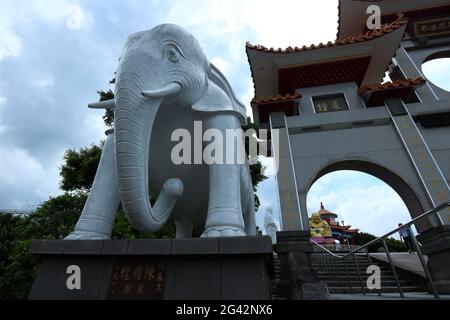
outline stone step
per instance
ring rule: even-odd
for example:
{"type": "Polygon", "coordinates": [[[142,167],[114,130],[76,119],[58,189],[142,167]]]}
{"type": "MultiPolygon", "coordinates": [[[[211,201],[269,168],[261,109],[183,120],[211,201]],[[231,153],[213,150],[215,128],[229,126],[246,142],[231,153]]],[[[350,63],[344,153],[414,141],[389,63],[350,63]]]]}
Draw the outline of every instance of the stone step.
{"type": "MultiPolygon", "coordinates": [[[[313,268],[314,270],[318,272],[335,273],[339,274],[340,273],[344,274],[349,273],[357,273],[358,271],[362,274],[367,274],[368,276],[367,269],[368,268],[359,268],[359,270],[355,268],[342,269],[322,268],[313,268]]],[[[383,272],[392,272],[392,270],[390,269],[384,268],[380,268],[380,271],[383,272]]]]}
{"type": "MultiPolygon", "coordinates": [[[[324,261],[320,261],[322,262],[312,262],[312,265],[317,265],[321,266],[332,265],[343,266],[347,265],[348,266],[355,265],[354,261],[349,262],[346,264],[342,262],[324,261]]],[[[367,261],[357,261],[358,265],[377,265],[377,263],[370,263],[367,261]]]]}
{"type": "MultiPolygon", "coordinates": [[[[363,292],[360,287],[355,287],[351,288],[347,287],[328,287],[328,290],[330,294],[335,294],[356,293],[361,293],[363,292]]],[[[395,286],[391,286],[393,287],[383,287],[379,290],[370,290],[366,289],[365,292],[368,293],[379,293],[377,292],[386,293],[398,293],[399,291],[397,287],[395,286]]],[[[406,287],[402,287],[403,292],[424,292],[424,289],[416,286],[404,286],[406,287]]]]}
{"type": "MultiPolygon", "coordinates": [[[[319,277],[326,276],[336,277],[337,276],[358,276],[358,274],[356,271],[342,272],[332,272],[322,271],[318,271],[317,273],[319,277]]],[[[381,271],[381,277],[388,276],[392,276],[393,274],[390,270],[388,271],[381,271]]],[[[369,275],[363,272],[360,272],[361,277],[364,276],[368,277],[369,275]]]]}
{"type": "MultiPolygon", "coordinates": [[[[339,281],[347,281],[347,277],[349,281],[353,280],[359,280],[359,277],[356,275],[347,276],[343,275],[335,276],[330,275],[328,276],[319,276],[319,279],[324,282],[336,280],[339,281]]],[[[381,281],[387,280],[385,281],[391,281],[395,280],[395,277],[392,275],[386,275],[381,277],[381,281]]],[[[362,279],[367,280],[367,277],[365,277],[361,276],[362,279]]]]}
{"type": "MultiPolygon", "coordinates": [[[[345,269],[346,267],[348,268],[352,268],[356,269],[356,265],[355,264],[347,265],[348,266],[343,265],[325,264],[320,265],[316,264],[312,264],[312,267],[315,268],[319,269],[324,268],[331,268],[335,269],[336,268],[345,269]]],[[[381,267],[379,268],[383,268],[378,265],[374,264],[358,264],[358,268],[363,268],[367,269],[370,265],[375,265],[381,267]]]]}
{"type": "MultiPolygon", "coordinates": [[[[324,263],[322,264],[321,264],[314,263],[311,265],[315,268],[345,268],[345,264],[324,263]]],[[[372,263],[371,264],[367,263],[358,263],[358,267],[360,268],[362,267],[366,268],[373,265],[375,266],[379,266],[378,264],[372,263]]],[[[347,268],[356,268],[356,265],[353,263],[349,263],[348,265],[347,263],[347,268]]]]}
{"type": "MultiPolygon", "coordinates": [[[[350,282],[346,281],[340,281],[333,280],[329,281],[322,281],[326,283],[327,283],[328,287],[348,287],[350,286],[355,287],[359,287],[359,289],[361,284],[360,284],[359,280],[351,281],[350,282]]],[[[388,287],[396,287],[397,285],[395,280],[387,281],[383,281],[382,279],[381,284],[381,288],[388,287]]],[[[405,287],[414,286],[414,284],[407,280],[400,280],[400,285],[405,287]]],[[[363,286],[366,287],[366,281],[363,280],[363,286]]]]}

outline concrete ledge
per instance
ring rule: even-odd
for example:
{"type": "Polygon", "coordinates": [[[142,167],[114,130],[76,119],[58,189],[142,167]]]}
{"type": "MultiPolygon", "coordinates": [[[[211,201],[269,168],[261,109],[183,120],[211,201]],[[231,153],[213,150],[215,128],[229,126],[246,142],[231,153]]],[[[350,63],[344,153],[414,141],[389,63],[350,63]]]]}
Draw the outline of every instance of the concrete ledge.
{"type": "Polygon", "coordinates": [[[219,238],[206,238],[204,239],[181,239],[172,241],[172,246],[171,255],[203,255],[207,254],[211,255],[215,255],[219,254],[219,238]]]}
{"type": "MultiPolygon", "coordinates": [[[[171,251],[172,244],[172,240],[160,239],[155,239],[151,240],[128,240],[128,247],[127,254],[130,255],[169,255],[171,251]]],[[[110,241],[115,241],[113,240],[107,240],[110,241]]]]}
{"type": "Polygon", "coordinates": [[[72,240],[70,241],[65,241],[64,246],[64,254],[68,254],[81,255],[79,254],[88,255],[97,255],[101,253],[102,252],[103,242],[102,240],[72,240]]]}
{"type": "Polygon", "coordinates": [[[59,240],[33,240],[31,244],[30,251],[33,254],[62,254],[64,250],[64,242],[59,240]]]}
{"type": "Polygon", "coordinates": [[[41,264],[28,299],[75,300],[156,300],[160,299],[175,300],[243,299],[248,300],[271,300],[271,274],[273,274],[273,257],[271,237],[257,237],[190,239],[168,240],[163,239],[147,240],[107,240],[103,241],[57,240],[52,241],[42,240],[33,241],[30,252],[41,257],[41,264]],[[79,268],[80,288],[69,288],[68,283],[73,275],[73,265],[79,268]]]}
{"type": "Polygon", "coordinates": [[[126,240],[115,240],[113,241],[105,241],[104,240],[102,249],[101,254],[108,255],[123,255],[127,253],[128,251],[128,243],[130,243],[126,240]]]}
{"type": "Polygon", "coordinates": [[[232,237],[228,238],[219,238],[219,253],[222,254],[272,254],[272,243],[269,237],[232,237]]]}
{"type": "Polygon", "coordinates": [[[257,236],[253,237],[206,238],[178,239],[153,239],[131,240],[36,240],[32,241],[30,252],[37,255],[67,254],[76,255],[155,255],[159,256],[178,255],[212,255],[225,254],[232,255],[255,254],[272,254],[272,243],[270,237],[264,236],[257,236]]]}

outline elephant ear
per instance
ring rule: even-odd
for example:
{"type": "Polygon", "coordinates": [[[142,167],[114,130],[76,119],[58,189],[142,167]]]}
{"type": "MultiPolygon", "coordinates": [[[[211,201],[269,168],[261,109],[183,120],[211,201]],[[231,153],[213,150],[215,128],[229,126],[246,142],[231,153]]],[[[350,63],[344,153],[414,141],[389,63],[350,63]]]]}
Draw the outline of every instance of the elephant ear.
{"type": "Polygon", "coordinates": [[[247,119],[245,106],[237,99],[230,85],[224,75],[212,64],[210,64],[210,70],[208,74],[208,89],[204,96],[196,103],[192,107],[193,110],[201,112],[232,112],[237,113],[238,116],[242,125],[247,125],[247,119]]]}

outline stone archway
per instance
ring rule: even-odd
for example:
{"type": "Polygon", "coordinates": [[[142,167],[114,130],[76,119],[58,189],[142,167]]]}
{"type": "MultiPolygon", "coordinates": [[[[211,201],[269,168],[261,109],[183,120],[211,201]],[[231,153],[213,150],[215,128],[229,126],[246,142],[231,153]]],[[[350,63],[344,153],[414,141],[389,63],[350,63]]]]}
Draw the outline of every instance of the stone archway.
{"type": "MultiPolygon", "coordinates": [[[[361,160],[344,160],[331,163],[322,168],[312,176],[312,178],[307,188],[308,192],[316,181],[325,175],[336,171],[347,170],[357,171],[365,173],[380,179],[388,185],[398,194],[405,204],[412,218],[416,217],[423,213],[425,210],[419,199],[414,191],[400,176],[388,169],[376,163],[365,160],[361,160]]],[[[416,225],[419,232],[428,229],[430,226],[426,220],[416,225]]]]}

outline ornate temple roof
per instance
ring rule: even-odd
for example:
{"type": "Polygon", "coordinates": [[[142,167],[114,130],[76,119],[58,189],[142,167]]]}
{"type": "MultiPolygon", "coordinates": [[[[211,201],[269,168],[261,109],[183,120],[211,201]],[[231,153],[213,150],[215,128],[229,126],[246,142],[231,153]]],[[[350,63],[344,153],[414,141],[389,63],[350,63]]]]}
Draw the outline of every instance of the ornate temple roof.
{"type": "Polygon", "coordinates": [[[325,208],[323,204],[323,202],[321,202],[320,206],[320,210],[317,212],[321,215],[327,215],[334,216],[334,218],[337,218],[338,215],[326,209],[325,208]]]}
{"type": "Polygon", "coordinates": [[[400,14],[395,21],[385,24],[378,30],[372,30],[340,40],[323,44],[299,47],[289,47],[285,49],[275,49],[247,43],[246,50],[250,65],[255,89],[255,101],[264,97],[290,94],[294,94],[298,88],[354,81],[360,86],[368,84],[381,82],[392,58],[395,54],[403,37],[406,22],[400,14]]]}
{"type": "Polygon", "coordinates": [[[368,16],[366,10],[369,5],[376,5],[380,7],[382,16],[382,21],[385,22],[391,20],[398,12],[402,12],[408,18],[414,18],[438,14],[444,10],[450,10],[450,4],[448,0],[380,0],[376,1],[370,0],[339,0],[339,14],[337,40],[343,40],[357,33],[365,32],[366,28],[366,20],[368,16]]]}
{"type": "Polygon", "coordinates": [[[293,94],[292,95],[288,93],[289,94],[283,95],[279,94],[275,96],[269,97],[263,97],[258,99],[254,98],[252,99],[251,103],[262,104],[275,103],[280,102],[284,102],[293,101],[297,99],[301,98],[301,94],[297,93],[293,94]]]}
{"type": "Polygon", "coordinates": [[[309,50],[326,48],[366,41],[371,40],[375,38],[380,37],[397,29],[408,22],[403,17],[403,15],[399,15],[395,21],[385,24],[379,29],[374,30],[370,30],[354,35],[348,37],[340,40],[339,39],[334,42],[320,43],[317,45],[311,44],[310,46],[294,47],[289,47],[285,49],[280,48],[276,49],[272,47],[268,48],[261,45],[253,45],[248,42],[246,44],[246,48],[252,50],[257,50],[262,52],[271,53],[287,54],[291,53],[307,51],[309,50]]]}
{"type": "MultiPolygon", "coordinates": [[[[335,219],[339,216],[337,214],[330,211],[325,208],[322,202],[321,202],[320,206],[320,210],[316,212],[317,214],[318,212],[322,219],[323,220],[335,219]]],[[[331,222],[332,223],[328,222],[332,230],[339,231],[345,231],[345,233],[349,233],[351,234],[355,233],[359,231],[359,229],[350,229],[352,225],[337,225],[339,224],[331,222]]]]}
{"type": "Polygon", "coordinates": [[[400,98],[404,100],[408,99],[412,93],[414,88],[420,87],[426,83],[425,79],[421,77],[414,79],[403,79],[397,80],[393,82],[388,82],[381,84],[370,84],[362,86],[358,90],[358,95],[365,96],[368,106],[374,106],[381,105],[384,100],[391,98],[400,98]]]}
{"type": "Polygon", "coordinates": [[[393,82],[388,82],[381,84],[370,84],[363,86],[358,89],[358,94],[363,95],[369,92],[380,91],[391,89],[409,87],[415,87],[423,85],[427,81],[423,78],[421,77],[413,79],[403,79],[397,80],[393,82]]]}

